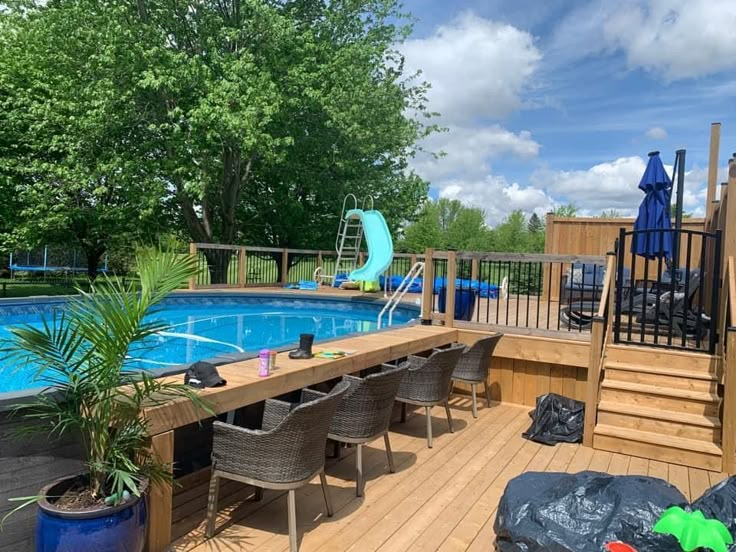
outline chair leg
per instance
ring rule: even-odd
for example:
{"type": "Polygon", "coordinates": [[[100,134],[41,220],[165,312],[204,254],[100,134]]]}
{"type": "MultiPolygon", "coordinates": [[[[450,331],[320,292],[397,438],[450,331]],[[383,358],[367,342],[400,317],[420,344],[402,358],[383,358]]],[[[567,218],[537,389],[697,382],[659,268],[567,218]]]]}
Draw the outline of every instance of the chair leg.
{"type": "Polygon", "coordinates": [[[449,406],[449,402],[445,401],[444,405],[445,407],[448,423],[449,429],[451,433],[454,433],[454,429],[453,424],[451,413],[449,406]]]}
{"type": "Polygon", "coordinates": [[[489,386],[487,380],[484,380],[485,395],[486,397],[487,406],[490,408],[491,395],[489,386]]]}
{"type": "Polygon", "coordinates": [[[471,386],[472,404],[472,414],[473,418],[477,418],[477,407],[476,388],[476,384],[472,382],[471,386]]]}
{"type": "Polygon", "coordinates": [[[207,520],[205,534],[207,538],[211,538],[214,534],[217,511],[219,492],[219,483],[220,477],[213,474],[210,481],[207,511],[207,520]]]}
{"type": "Polygon", "coordinates": [[[263,488],[259,487],[255,487],[254,499],[253,500],[257,502],[262,500],[263,496],[263,488]]]}
{"type": "Polygon", "coordinates": [[[324,499],[328,517],[332,517],[334,513],[334,510],[329,489],[328,487],[324,470],[320,474],[320,480],[324,499]]]}
{"type": "Polygon", "coordinates": [[[432,429],[432,424],[431,417],[430,413],[431,407],[427,406],[426,405],[425,410],[427,429],[427,436],[428,448],[433,448],[432,429]]]}
{"type": "Polygon", "coordinates": [[[384,434],[384,439],[386,451],[388,459],[389,469],[390,473],[395,473],[395,467],[389,437],[388,432],[384,434]]]}
{"type": "Polygon", "coordinates": [[[407,407],[406,403],[401,403],[401,417],[400,419],[401,423],[405,423],[406,421],[407,407]]]}
{"type": "Polygon", "coordinates": [[[298,552],[298,546],[296,522],[296,511],[295,490],[288,490],[288,522],[289,534],[290,552],[298,552]]]}
{"type": "Polygon", "coordinates": [[[358,443],[356,453],[356,496],[359,497],[363,496],[363,468],[362,455],[363,445],[360,443],[358,443]]]}

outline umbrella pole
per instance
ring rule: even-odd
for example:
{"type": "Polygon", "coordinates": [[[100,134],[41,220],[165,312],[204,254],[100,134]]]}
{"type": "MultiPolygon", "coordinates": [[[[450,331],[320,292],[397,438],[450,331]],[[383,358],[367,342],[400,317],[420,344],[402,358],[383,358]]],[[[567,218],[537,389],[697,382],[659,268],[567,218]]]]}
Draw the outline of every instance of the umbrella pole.
{"type": "Polygon", "coordinates": [[[673,169],[673,183],[676,179],[677,188],[676,189],[675,216],[675,229],[673,233],[673,244],[672,266],[670,267],[671,279],[674,284],[677,277],[680,258],[680,241],[682,225],[683,209],[684,183],[684,167],[686,150],[682,149],[676,151],[676,157],[673,169]]]}

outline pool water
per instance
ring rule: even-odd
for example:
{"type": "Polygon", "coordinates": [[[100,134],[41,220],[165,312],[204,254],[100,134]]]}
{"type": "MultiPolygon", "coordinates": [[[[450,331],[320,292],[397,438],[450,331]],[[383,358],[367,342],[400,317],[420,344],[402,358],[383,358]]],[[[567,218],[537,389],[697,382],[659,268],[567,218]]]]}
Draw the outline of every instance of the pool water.
{"type": "MultiPolygon", "coordinates": [[[[377,330],[377,317],[383,305],[364,301],[278,297],[218,295],[206,296],[174,296],[166,300],[154,319],[166,321],[167,329],[129,352],[129,367],[150,370],[160,370],[205,359],[258,352],[261,348],[277,348],[298,343],[300,333],[315,333],[315,342],[356,333],[377,330]]],[[[11,338],[9,328],[15,325],[26,324],[41,326],[42,317],[50,318],[54,309],[63,308],[63,302],[42,303],[35,302],[25,305],[15,303],[11,306],[0,305],[0,340],[11,338]]],[[[30,389],[44,385],[42,381],[34,381],[33,367],[17,367],[6,365],[0,359],[0,393],[30,389]]],[[[394,311],[393,320],[394,325],[408,322],[417,316],[418,310],[402,306],[394,311]]]]}

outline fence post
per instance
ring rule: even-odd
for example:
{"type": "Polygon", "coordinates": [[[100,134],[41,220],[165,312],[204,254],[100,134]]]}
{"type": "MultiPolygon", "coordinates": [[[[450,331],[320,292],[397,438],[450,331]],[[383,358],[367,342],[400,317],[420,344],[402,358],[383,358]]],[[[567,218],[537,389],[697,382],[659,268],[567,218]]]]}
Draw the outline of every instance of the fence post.
{"type": "Polygon", "coordinates": [[[721,123],[712,123],[711,128],[707,186],[706,205],[705,230],[710,231],[708,227],[713,215],[714,206],[717,184],[718,163],[720,143],[721,123]]]}
{"type": "Polygon", "coordinates": [[[736,328],[728,327],[726,334],[726,352],[723,372],[724,384],[722,429],[722,445],[723,457],[722,471],[728,473],[736,473],[736,328]]]}
{"type": "Polygon", "coordinates": [[[473,258],[471,262],[471,282],[474,282],[479,280],[479,259],[477,258],[473,258]]]}
{"type": "Polygon", "coordinates": [[[422,324],[431,325],[432,321],[432,304],[434,281],[434,273],[433,254],[434,250],[431,248],[427,248],[425,252],[425,264],[423,274],[421,314],[422,324]]]}
{"type": "Polygon", "coordinates": [[[593,321],[591,329],[591,336],[586,386],[583,446],[589,447],[593,447],[593,437],[596,420],[598,397],[600,378],[600,365],[602,349],[602,342],[605,325],[605,322],[603,318],[596,316],[593,321]]]}
{"type": "Polygon", "coordinates": [[[239,247],[238,268],[238,284],[241,288],[246,286],[246,247],[239,247]]]}
{"type": "Polygon", "coordinates": [[[284,248],[282,252],[281,273],[281,281],[280,283],[282,286],[288,284],[288,268],[289,270],[288,261],[288,249],[284,248]]]}
{"type": "Polygon", "coordinates": [[[447,257],[447,273],[445,311],[445,326],[450,327],[454,327],[455,315],[455,299],[457,271],[457,263],[456,252],[452,251],[449,251],[447,257]]]}
{"type": "Polygon", "coordinates": [[[359,252],[358,262],[358,266],[361,267],[363,266],[365,261],[364,258],[364,252],[362,251],[359,252]]]}
{"type": "Polygon", "coordinates": [[[189,279],[188,290],[197,290],[197,279],[199,271],[199,265],[197,251],[197,246],[195,242],[191,242],[189,248],[189,253],[196,262],[196,271],[189,279]]]}

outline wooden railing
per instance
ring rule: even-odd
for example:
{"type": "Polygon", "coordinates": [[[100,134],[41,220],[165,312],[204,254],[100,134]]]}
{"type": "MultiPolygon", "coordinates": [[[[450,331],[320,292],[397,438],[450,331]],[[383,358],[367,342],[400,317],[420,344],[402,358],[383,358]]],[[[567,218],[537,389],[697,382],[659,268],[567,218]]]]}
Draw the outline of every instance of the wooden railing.
{"type": "Polygon", "coordinates": [[[727,318],[725,332],[726,337],[723,352],[722,373],[721,377],[723,385],[723,402],[721,436],[721,442],[723,457],[723,471],[729,473],[736,473],[736,264],[732,255],[727,258],[726,277],[727,286],[724,294],[727,294],[726,307],[727,318]]]}
{"type": "Polygon", "coordinates": [[[611,316],[614,304],[616,268],[616,255],[610,254],[607,259],[603,290],[599,307],[594,318],[591,330],[590,352],[586,386],[584,430],[583,439],[584,446],[593,447],[593,435],[597,417],[597,410],[606,344],[610,341],[612,333],[611,316]]]}
{"type": "MultiPolygon", "coordinates": [[[[196,275],[189,280],[189,289],[243,288],[248,287],[278,287],[304,280],[313,280],[315,272],[319,267],[323,273],[334,274],[337,255],[335,251],[320,250],[264,247],[206,243],[190,243],[190,254],[197,259],[198,269],[196,275]]],[[[386,273],[391,276],[403,276],[422,255],[403,253],[396,253],[386,273]]],[[[362,265],[363,253],[358,263],[362,265]]]]}
{"type": "Polygon", "coordinates": [[[427,323],[437,320],[450,327],[474,327],[481,325],[502,331],[512,327],[519,333],[560,336],[561,331],[571,337],[576,334],[585,340],[599,307],[600,295],[611,288],[604,288],[605,256],[437,251],[428,248],[425,252],[425,271],[422,304],[422,319],[427,323]]]}

